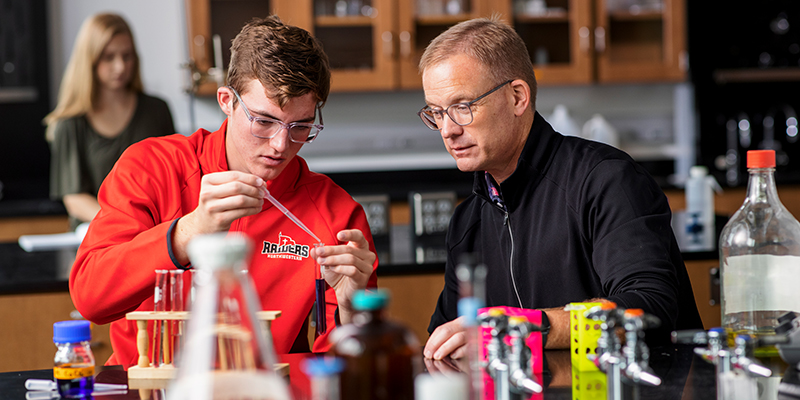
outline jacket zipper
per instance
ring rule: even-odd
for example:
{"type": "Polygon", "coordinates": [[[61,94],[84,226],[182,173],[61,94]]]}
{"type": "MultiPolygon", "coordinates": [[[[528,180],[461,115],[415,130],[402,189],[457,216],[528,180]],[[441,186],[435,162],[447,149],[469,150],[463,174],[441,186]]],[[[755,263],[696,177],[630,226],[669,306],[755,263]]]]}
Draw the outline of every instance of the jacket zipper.
{"type": "Polygon", "coordinates": [[[521,300],[515,279],[514,272],[514,263],[513,259],[514,255],[514,238],[512,228],[510,222],[508,211],[504,211],[504,225],[506,225],[510,236],[511,244],[511,251],[509,259],[509,268],[512,281],[512,285],[517,299],[519,303],[519,308],[524,308],[521,300]]]}

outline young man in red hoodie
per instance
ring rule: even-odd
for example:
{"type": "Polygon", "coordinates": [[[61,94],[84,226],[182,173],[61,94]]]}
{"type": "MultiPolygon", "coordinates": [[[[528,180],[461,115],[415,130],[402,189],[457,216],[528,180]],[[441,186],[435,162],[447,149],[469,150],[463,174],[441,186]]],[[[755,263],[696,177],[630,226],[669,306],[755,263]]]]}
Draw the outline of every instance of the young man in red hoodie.
{"type": "MultiPolygon", "coordinates": [[[[355,291],[376,285],[377,258],[364,211],[349,195],[325,176],[310,171],[297,152],[323,129],[321,111],[330,90],[330,73],[327,58],[317,40],[304,30],[283,24],[277,17],[250,21],[233,41],[227,86],[217,89],[217,101],[227,118],[215,133],[201,129],[190,136],[176,135],[139,142],[126,151],[103,183],[98,196],[101,207],[80,248],[70,276],[70,293],[77,308],[84,317],[98,324],[111,323],[111,339],[114,353],[106,364],[136,365],[136,324],[124,318],[129,311],[153,311],[155,269],[191,269],[185,247],[195,235],[217,232],[242,232],[256,243],[248,268],[264,310],[280,310],[283,314],[271,326],[277,354],[308,350],[306,321],[315,300],[315,261],[326,267],[326,319],[328,327],[351,321],[350,300],[355,291]],[[314,250],[314,239],[264,199],[268,192],[292,212],[327,245],[314,250]]],[[[327,351],[329,331],[314,340],[313,351],[327,351]]]]}

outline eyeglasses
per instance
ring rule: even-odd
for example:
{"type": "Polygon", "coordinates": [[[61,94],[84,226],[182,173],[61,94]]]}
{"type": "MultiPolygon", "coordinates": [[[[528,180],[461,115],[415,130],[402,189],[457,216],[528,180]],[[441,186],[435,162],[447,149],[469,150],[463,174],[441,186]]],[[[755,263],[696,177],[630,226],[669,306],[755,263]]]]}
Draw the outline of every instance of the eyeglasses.
{"type": "Polygon", "coordinates": [[[295,143],[309,143],[313,141],[324,127],[321,110],[319,106],[315,107],[315,118],[318,111],[320,124],[305,123],[297,122],[285,123],[279,120],[261,117],[253,117],[238,93],[233,87],[227,86],[235,95],[238,100],[241,104],[246,116],[250,122],[250,134],[256,138],[265,139],[270,139],[274,137],[284,128],[288,131],[290,140],[295,143]]]}
{"type": "Polygon", "coordinates": [[[512,82],[512,80],[508,80],[469,102],[459,103],[452,104],[445,109],[433,109],[428,106],[424,107],[417,113],[428,128],[432,130],[440,130],[444,121],[444,115],[447,114],[453,122],[460,126],[466,126],[473,122],[473,115],[471,107],[474,103],[482,99],[506,85],[512,82]]]}

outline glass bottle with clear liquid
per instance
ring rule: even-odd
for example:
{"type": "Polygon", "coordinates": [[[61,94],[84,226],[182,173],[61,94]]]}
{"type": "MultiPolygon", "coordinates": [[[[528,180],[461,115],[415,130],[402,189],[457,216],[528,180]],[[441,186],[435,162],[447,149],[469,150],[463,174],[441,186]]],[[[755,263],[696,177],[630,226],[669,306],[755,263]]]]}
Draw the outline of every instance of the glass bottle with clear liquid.
{"type": "Polygon", "coordinates": [[[291,400],[288,384],[273,370],[277,360],[274,350],[271,333],[262,329],[255,313],[260,309],[260,302],[245,266],[251,249],[251,242],[245,237],[238,234],[219,233],[197,236],[188,244],[189,257],[195,270],[193,278],[197,291],[192,307],[185,342],[177,364],[177,376],[167,390],[167,400],[291,400]]]}
{"type": "MultiPolygon", "coordinates": [[[[720,268],[722,280],[722,295],[721,300],[722,324],[731,343],[739,334],[773,335],[778,324],[777,318],[788,311],[800,312],[800,224],[782,204],[778,196],[774,177],[775,153],[772,149],[747,152],[747,163],[749,174],[747,193],[744,203],[723,228],[720,238],[720,268]]],[[[757,355],[768,356],[778,354],[774,348],[757,349],[757,355]]]]}

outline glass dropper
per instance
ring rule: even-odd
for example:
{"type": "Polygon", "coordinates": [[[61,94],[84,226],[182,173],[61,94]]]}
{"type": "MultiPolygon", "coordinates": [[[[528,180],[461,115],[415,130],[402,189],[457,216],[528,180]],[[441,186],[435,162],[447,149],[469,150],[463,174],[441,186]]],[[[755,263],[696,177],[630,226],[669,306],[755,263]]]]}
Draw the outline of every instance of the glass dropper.
{"type": "MultiPolygon", "coordinates": [[[[316,309],[315,318],[317,334],[323,334],[327,332],[327,327],[325,315],[326,304],[325,297],[326,283],[322,274],[322,266],[315,262],[315,287],[316,309]]],[[[285,214],[289,219],[306,232],[318,242],[313,244],[316,249],[324,246],[320,238],[317,236],[300,220],[278,201],[274,198],[268,190],[264,188],[266,192],[265,198],[277,208],[285,214]]]]}

